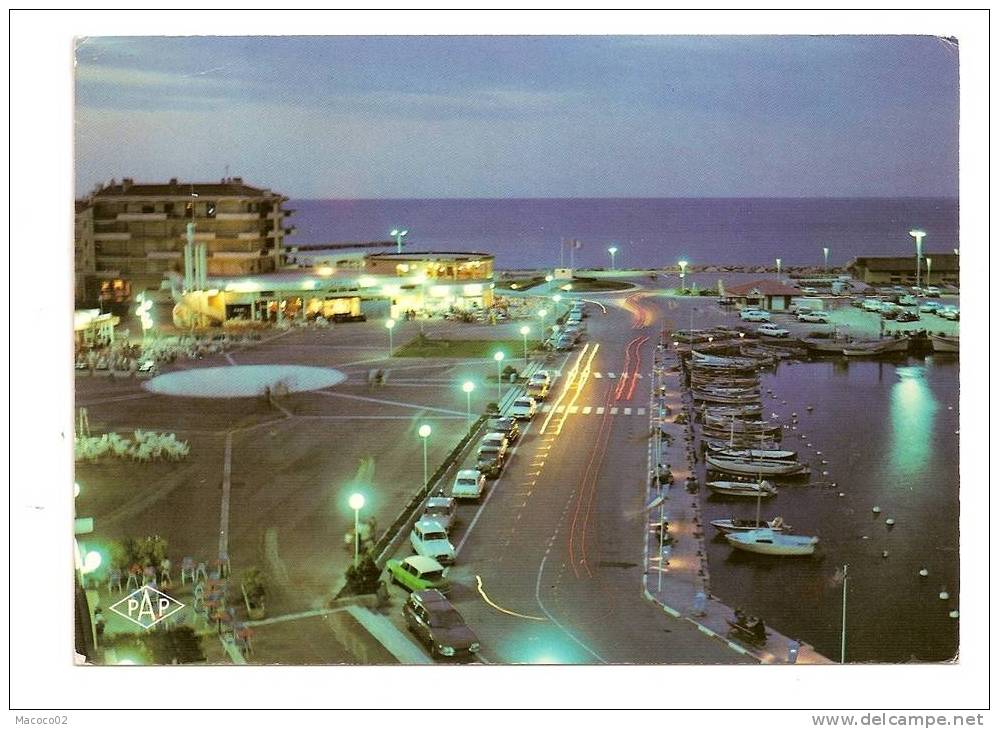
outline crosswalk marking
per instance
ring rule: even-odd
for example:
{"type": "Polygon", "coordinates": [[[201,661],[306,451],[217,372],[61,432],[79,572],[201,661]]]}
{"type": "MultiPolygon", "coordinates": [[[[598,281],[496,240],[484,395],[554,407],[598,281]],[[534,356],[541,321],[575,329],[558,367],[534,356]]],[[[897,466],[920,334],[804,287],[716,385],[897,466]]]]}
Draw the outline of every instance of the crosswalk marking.
{"type": "Polygon", "coordinates": [[[591,406],[584,406],[582,410],[582,414],[586,415],[590,414],[591,410],[592,410],[591,406]]]}
{"type": "Polygon", "coordinates": [[[607,377],[611,379],[615,379],[616,378],[616,374],[612,372],[608,372],[610,373],[607,373],[607,377]]]}
{"type": "Polygon", "coordinates": [[[646,411],[645,412],[645,408],[638,408],[637,411],[637,415],[644,415],[646,411]]]}
{"type": "Polygon", "coordinates": [[[599,379],[603,376],[601,372],[594,372],[593,375],[595,378],[599,379]]]}
{"type": "Polygon", "coordinates": [[[600,408],[597,408],[597,415],[602,415],[604,414],[604,410],[602,407],[598,407],[600,408]]]}
{"type": "Polygon", "coordinates": [[[618,414],[618,407],[611,407],[610,415],[614,415],[618,414]]]}
{"type": "MultiPolygon", "coordinates": [[[[582,406],[574,405],[570,406],[562,405],[554,406],[546,404],[542,405],[539,412],[546,413],[553,411],[558,414],[578,414],[587,415],[591,414],[600,415],[604,415],[608,410],[603,406],[582,406]]],[[[610,415],[616,415],[620,414],[625,416],[636,415],[645,415],[647,411],[644,407],[633,408],[631,407],[612,407],[608,409],[610,415]]]]}
{"type": "Polygon", "coordinates": [[[551,408],[551,406],[552,405],[546,404],[542,406],[541,411],[545,413],[550,412],[551,408]]]}
{"type": "Polygon", "coordinates": [[[575,414],[579,411],[579,406],[573,405],[574,406],[569,406],[568,410],[569,414],[575,414]]]}
{"type": "Polygon", "coordinates": [[[556,407],[556,412],[557,414],[561,414],[565,411],[565,407],[564,405],[560,405],[556,407]]]}
{"type": "Polygon", "coordinates": [[[624,415],[631,415],[631,409],[630,407],[626,407],[625,409],[624,407],[624,415]]]}

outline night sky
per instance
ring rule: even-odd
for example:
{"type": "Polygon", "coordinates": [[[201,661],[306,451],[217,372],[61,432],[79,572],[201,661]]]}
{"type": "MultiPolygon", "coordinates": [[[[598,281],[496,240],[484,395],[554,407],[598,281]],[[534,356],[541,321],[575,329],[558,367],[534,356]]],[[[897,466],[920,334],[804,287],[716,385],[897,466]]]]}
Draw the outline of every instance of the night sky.
{"type": "Polygon", "coordinates": [[[89,38],[77,40],[77,192],[82,194],[109,178],[218,180],[229,172],[296,198],[569,197],[656,197],[957,196],[958,181],[958,48],[954,42],[928,36],[660,37],[640,36],[444,37],[89,38]]]}

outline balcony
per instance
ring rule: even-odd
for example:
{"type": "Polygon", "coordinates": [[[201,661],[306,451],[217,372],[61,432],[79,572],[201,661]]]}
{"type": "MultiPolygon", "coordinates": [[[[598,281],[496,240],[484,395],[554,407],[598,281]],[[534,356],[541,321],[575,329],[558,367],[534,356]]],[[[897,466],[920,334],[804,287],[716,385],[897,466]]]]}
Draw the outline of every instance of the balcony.
{"type": "MultiPolygon", "coordinates": [[[[213,231],[207,231],[199,232],[195,229],[194,238],[195,241],[210,241],[216,239],[216,233],[213,231]]],[[[182,240],[186,242],[187,238],[186,230],[184,233],[178,236],[182,240]]]]}
{"type": "Polygon", "coordinates": [[[127,232],[95,232],[93,236],[95,241],[127,241],[131,239],[131,234],[127,232]]]}
{"type": "Polygon", "coordinates": [[[119,213],[116,217],[116,221],[128,222],[151,221],[163,221],[167,220],[167,213],[119,213]]]}
{"type": "Polygon", "coordinates": [[[227,213],[219,212],[214,216],[216,220],[247,221],[258,220],[260,217],[260,213],[246,212],[227,213]]]}

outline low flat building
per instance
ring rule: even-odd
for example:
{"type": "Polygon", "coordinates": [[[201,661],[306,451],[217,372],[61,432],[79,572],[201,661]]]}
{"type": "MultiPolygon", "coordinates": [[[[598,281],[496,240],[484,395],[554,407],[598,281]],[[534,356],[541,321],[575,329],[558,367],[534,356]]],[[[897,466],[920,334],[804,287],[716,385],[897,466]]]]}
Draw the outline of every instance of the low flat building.
{"type": "Polygon", "coordinates": [[[720,297],[733,303],[740,308],[756,308],[769,311],[776,311],[787,310],[791,305],[792,298],[800,296],[802,292],[797,288],[772,279],[763,279],[742,284],[726,286],[720,292],[720,297]]]}
{"type": "Polygon", "coordinates": [[[174,324],[180,328],[196,324],[218,325],[234,321],[275,322],[282,319],[310,319],[319,316],[333,320],[363,316],[371,318],[402,317],[409,311],[431,313],[487,308],[493,305],[493,255],[475,252],[408,252],[403,254],[391,253],[350,254],[337,260],[316,260],[313,266],[251,276],[208,276],[204,289],[184,291],[181,274],[172,274],[168,279],[174,292],[174,324]]]}
{"type": "MultiPolygon", "coordinates": [[[[870,285],[898,285],[913,286],[916,282],[916,255],[908,257],[874,256],[855,257],[846,268],[854,279],[870,285]]],[[[920,264],[920,285],[959,285],[959,255],[952,253],[936,253],[928,252],[923,254],[920,264]]]]}

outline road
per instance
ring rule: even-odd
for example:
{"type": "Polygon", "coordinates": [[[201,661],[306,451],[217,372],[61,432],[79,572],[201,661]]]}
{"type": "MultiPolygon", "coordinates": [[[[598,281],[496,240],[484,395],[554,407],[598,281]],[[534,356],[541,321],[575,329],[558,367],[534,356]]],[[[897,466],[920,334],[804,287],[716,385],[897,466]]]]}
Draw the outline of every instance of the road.
{"type": "Polygon", "coordinates": [[[571,663],[575,664],[732,663],[746,660],[686,622],[671,618],[642,596],[642,574],[646,520],[643,501],[649,465],[649,405],[652,353],[667,310],[666,299],[640,293],[603,298],[607,312],[591,304],[587,339],[572,354],[548,400],[548,407],[527,426],[509,463],[478,511],[464,506],[465,526],[453,536],[460,553],[450,576],[455,585],[452,599],[481,639],[484,663],[571,663]]]}

